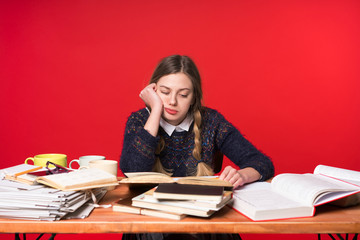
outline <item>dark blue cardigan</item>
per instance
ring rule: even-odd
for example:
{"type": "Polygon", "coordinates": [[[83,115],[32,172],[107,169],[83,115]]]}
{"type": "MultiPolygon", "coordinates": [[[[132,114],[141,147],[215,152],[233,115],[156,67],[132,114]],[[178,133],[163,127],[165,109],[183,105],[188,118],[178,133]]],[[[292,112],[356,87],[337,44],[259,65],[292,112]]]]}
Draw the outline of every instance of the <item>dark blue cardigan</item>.
{"type": "MultiPolygon", "coordinates": [[[[165,141],[165,148],[160,154],[160,158],[163,165],[166,169],[171,169],[174,177],[188,176],[195,169],[199,161],[192,156],[192,152],[194,145],[193,123],[188,132],[175,132],[170,136],[160,127],[158,136],[154,137],[145,130],[144,126],[149,116],[148,112],[145,108],[133,113],[132,113],[127,122],[124,136],[124,140],[120,163],[120,167],[123,172],[129,172],[152,171],[155,160],[155,151],[161,135],[165,141]]],[[[215,166],[213,158],[215,152],[220,151],[240,168],[251,167],[257,170],[262,176],[261,180],[266,180],[274,175],[274,167],[270,159],[258,150],[230,123],[217,111],[204,106],[202,113],[202,120],[201,133],[202,145],[201,160],[213,167],[215,166]]]]}

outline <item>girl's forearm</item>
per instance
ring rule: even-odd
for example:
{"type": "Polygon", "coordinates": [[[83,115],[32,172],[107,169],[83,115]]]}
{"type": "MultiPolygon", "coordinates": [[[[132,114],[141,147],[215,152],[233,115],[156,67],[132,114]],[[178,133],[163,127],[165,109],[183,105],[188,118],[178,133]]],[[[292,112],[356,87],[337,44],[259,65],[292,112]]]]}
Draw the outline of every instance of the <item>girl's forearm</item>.
{"type": "Polygon", "coordinates": [[[144,127],[145,130],[149,132],[152,136],[156,137],[158,133],[160,123],[161,113],[161,111],[163,110],[154,108],[154,109],[151,110],[150,115],[144,127]]]}

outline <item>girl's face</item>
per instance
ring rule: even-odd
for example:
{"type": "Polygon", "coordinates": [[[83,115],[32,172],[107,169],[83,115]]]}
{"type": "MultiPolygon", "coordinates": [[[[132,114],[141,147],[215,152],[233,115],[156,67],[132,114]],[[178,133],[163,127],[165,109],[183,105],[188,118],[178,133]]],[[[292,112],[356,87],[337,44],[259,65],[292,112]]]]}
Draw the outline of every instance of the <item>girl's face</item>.
{"type": "Polygon", "coordinates": [[[178,125],[184,120],[193,101],[194,95],[193,86],[191,80],[183,73],[178,73],[174,74],[170,74],[162,77],[158,80],[156,92],[160,97],[163,103],[164,107],[162,116],[164,120],[173,125],[178,125]]]}

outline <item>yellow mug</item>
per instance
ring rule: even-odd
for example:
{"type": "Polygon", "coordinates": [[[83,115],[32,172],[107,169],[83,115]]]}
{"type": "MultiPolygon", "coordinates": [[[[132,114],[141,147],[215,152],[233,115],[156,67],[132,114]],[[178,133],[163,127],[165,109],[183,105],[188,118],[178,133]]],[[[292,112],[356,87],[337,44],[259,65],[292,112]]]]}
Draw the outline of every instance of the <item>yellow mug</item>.
{"type": "Polygon", "coordinates": [[[33,165],[39,166],[46,167],[46,163],[49,161],[51,162],[59,165],[65,167],[67,166],[67,156],[64,154],[40,154],[33,157],[30,157],[25,160],[25,164],[32,164],[27,162],[32,161],[33,163],[33,165]]]}

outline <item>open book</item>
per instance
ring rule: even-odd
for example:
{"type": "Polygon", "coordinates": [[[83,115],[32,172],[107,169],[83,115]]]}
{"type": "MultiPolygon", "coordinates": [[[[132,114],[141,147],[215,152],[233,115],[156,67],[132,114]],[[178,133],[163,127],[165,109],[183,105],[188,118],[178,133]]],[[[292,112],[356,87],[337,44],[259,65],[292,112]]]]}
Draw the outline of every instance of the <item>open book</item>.
{"type": "Polygon", "coordinates": [[[254,221],[277,219],[307,217],[312,217],[315,213],[315,207],[323,204],[347,197],[360,192],[360,172],[320,165],[315,169],[313,174],[280,174],[273,178],[272,183],[262,182],[257,182],[246,185],[240,189],[234,191],[232,206],[233,208],[254,221]]]}
{"type": "Polygon", "coordinates": [[[65,191],[72,191],[83,190],[102,187],[118,185],[117,177],[105,171],[99,169],[93,168],[88,168],[90,169],[85,169],[74,171],[67,173],[56,174],[37,177],[36,181],[45,185],[65,191]]]}
{"type": "Polygon", "coordinates": [[[213,186],[222,186],[226,189],[230,191],[233,187],[231,183],[221,180],[215,176],[201,177],[196,177],[192,176],[186,177],[174,178],[162,173],[154,172],[132,172],[130,173],[125,173],[126,178],[122,179],[118,182],[124,184],[137,185],[146,184],[150,185],[153,184],[168,183],[172,183],[176,182],[180,184],[206,185],[213,186]]]}

